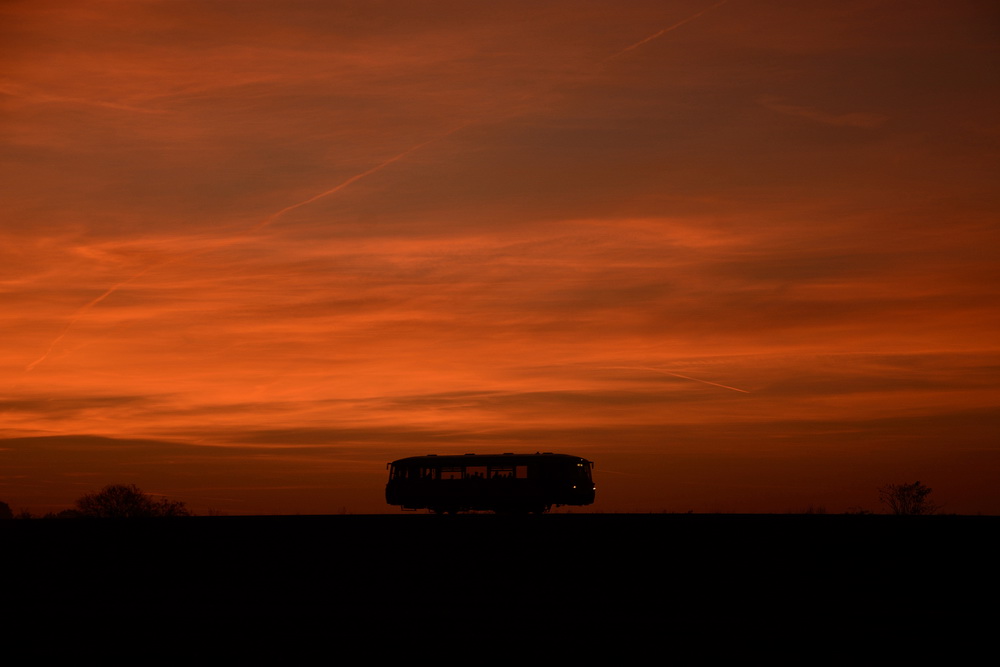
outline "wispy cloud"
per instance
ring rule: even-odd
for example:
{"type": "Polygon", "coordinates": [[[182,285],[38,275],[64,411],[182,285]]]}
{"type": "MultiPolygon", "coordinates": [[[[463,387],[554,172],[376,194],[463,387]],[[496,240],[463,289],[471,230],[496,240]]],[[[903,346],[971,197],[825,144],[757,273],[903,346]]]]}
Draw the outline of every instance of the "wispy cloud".
{"type": "Polygon", "coordinates": [[[402,1],[345,13],[336,3],[249,3],[236,14],[227,3],[162,3],[135,3],[8,3],[3,9],[5,127],[0,162],[6,216],[0,230],[0,371],[5,434],[53,436],[75,454],[52,464],[48,440],[18,441],[19,479],[110,481],[113,474],[142,472],[162,488],[201,489],[235,507],[295,507],[293,487],[331,484],[305,512],[358,502],[377,512],[385,460],[414,451],[580,449],[638,484],[609,487],[607,509],[662,504],[678,488],[700,509],[742,484],[767,479],[756,509],[785,512],[814,470],[843,471],[829,490],[830,508],[858,504],[851,491],[889,473],[955,470],[951,493],[986,487],[986,467],[925,436],[968,415],[960,451],[996,451],[988,413],[997,406],[997,212],[995,118],[983,9],[969,5],[914,9],[905,2],[775,5],[691,0],[680,3],[467,3],[460,12],[402,1]]]}
{"type": "Polygon", "coordinates": [[[881,114],[865,112],[851,112],[839,114],[824,111],[810,107],[790,104],[772,96],[762,96],[757,99],[759,104],[771,110],[782,114],[804,118],[829,125],[870,129],[880,127],[888,120],[887,116],[881,114]]]}

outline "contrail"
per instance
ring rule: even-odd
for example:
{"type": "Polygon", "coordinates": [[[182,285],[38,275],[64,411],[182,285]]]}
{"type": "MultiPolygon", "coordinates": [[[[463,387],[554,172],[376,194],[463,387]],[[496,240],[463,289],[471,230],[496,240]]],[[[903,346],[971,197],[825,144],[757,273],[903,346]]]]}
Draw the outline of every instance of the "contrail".
{"type": "Polygon", "coordinates": [[[605,368],[632,370],[642,370],[659,373],[671,376],[693,381],[734,391],[744,393],[751,393],[749,391],[723,384],[700,379],[673,372],[655,368],[646,367],[622,366],[607,367],[605,368]]]}
{"type": "Polygon", "coordinates": [[[605,62],[615,59],[648,43],[655,40],[668,33],[698,18],[704,14],[726,3],[729,0],[721,0],[721,1],[681,21],[659,31],[641,40],[606,58],[605,62]]]}
{"type": "MultiPolygon", "coordinates": [[[[268,226],[286,213],[336,193],[358,181],[381,170],[386,167],[429,145],[433,144],[474,123],[474,121],[467,121],[441,135],[416,145],[366,171],[351,177],[334,187],[295,204],[283,208],[252,227],[249,231],[256,231],[268,226]]],[[[698,18],[704,14],[726,3],[729,0],[723,0],[656,33],[645,38],[606,58],[605,62],[615,59],[626,53],[636,49],[698,18]]]]}
{"type": "Polygon", "coordinates": [[[138,278],[150,270],[154,266],[150,265],[138,273],[116,284],[78,310],[64,328],[62,332],[50,343],[43,355],[33,362],[26,366],[25,371],[32,371],[36,366],[44,361],[51,353],[54,348],[68,333],[75,323],[81,319],[88,311],[130,282],[138,278]]]}
{"type": "Polygon", "coordinates": [[[384,161],[368,170],[351,177],[336,186],[295,204],[286,207],[269,216],[249,229],[248,232],[256,231],[269,225],[288,212],[307,205],[318,200],[334,194],[362,179],[377,172],[390,165],[427,146],[437,142],[451,135],[469,125],[471,121],[462,124],[440,135],[416,145],[384,161]]]}
{"type": "MultiPolygon", "coordinates": [[[[246,235],[264,228],[271,224],[286,213],[338,192],[358,181],[381,170],[386,167],[431,144],[441,140],[467,126],[466,122],[440,135],[416,145],[394,156],[363,172],[349,178],[336,186],[295,204],[286,207],[272,214],[260,222],[247,229],[242,235],[246,235]]],[[[106,299],[124,286],[140,277],[152,269],[152,265],[113,286],[77,311],[61,332],[49,345],[43,355],[25,367],[25,371],[31,371],[38,365],[47,359],[56,345],[67,335],[72,327],[92,308],[106,299]]],[[[198,253],[200,251],[191,251],[154,266],[161,267],[172,262],[198,253]]]]}
{"type": "MultiPolygon", "coordinates": [[[[286,207],[272,214],[246,230],[245,235],[267,227],[289,212],[334,194],[402,159],[409,155],[441,140],[478,121],[467,121],[436,137],[415,145],[367,170],[353,176],[331,188],[297,203],[286,207]]],[[[51,342],[43,355],[26,367],[26,371],[30,371],[47,358],[55,347],[68,333],[75,323],[92,308],[116,292],[122,287],[143,275],[153,267],[149,266],[138,273],[115,285],[77,311],[61,333],[51,342]]],[[[608,62],[640,47],[698,18],[707,12],[724,4],[729,0],[722,0],[717,3],[685,19],[645,38],[606,58],[603,62],[608,62]]],[[[750,393],[740,389],[656,369],[645,369],[745,393],[750,393]]],[[[151,111],[137,108],[133,109],[128,110],[151,111]]],[[[124,105],[112,105],[120,108],[124,105]]],[[[188,256],[193,253],[189,253],[181,256],[188,256]]]]}
{"type": "MultiPolygon", "coordinates": [[[[427,146],[435,143],[474,123],[476,121],[467,121],[436,137],[418,144],[386,160],[372,168],[349,178],[334,187],[299,202],[286,207],[272,214],[249,229],[248,232],[256,231],[268,226],[288,212],[307,205],[338,192],[358,181],[377,172],[390,165],[427,146]]],[[[632,45],[606,58],[605,62],[616,58],[664,35],[698,18],[709,11],[725,4],[729,0],[723,0],[632,45]]]]}

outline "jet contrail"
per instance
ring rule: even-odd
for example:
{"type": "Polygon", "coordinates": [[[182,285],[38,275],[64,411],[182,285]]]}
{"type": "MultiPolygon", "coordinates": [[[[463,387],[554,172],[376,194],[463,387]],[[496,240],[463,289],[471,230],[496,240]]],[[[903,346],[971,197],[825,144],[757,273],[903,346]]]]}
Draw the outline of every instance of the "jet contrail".
{"type": "MultiPolygon", "coordinates": [[[[394,156],[363,172],[349,178],[336,186],[302,201],[279,210],[246,230],[243,235],[249,234],[266,227],[288,212],[334,194],[356,182],[382,169],[431,144],[441,140],[467,126],[466,122],[440,135],[416,145],[394,156]]],[[[38,365],[47,359],[56,345],[67,335],[70,330],[87,312],[123,287],[151,270],[154,265],[150,265],[132,276],[116,284],[77,311],[61,332],[49,345],[43,355],[25,367],[25,371],[31,371],[38,365]]],[[[190,256],[200,251],[191,251],[155,266],[159,267],[182,258],[190,256]]]]}
{"type": "MultiPolygon", "coordinates": [[[[244,234],[255,232],[270,225],[286,213],[337,193],[364,178],[371,175],[425,147],[441,140],[478,121],[467,121],[444,133],[414,146],[367,170],[353,176],[331,188],[297,203],[286,207],[272,214],[248,229],[244,234]]],[[[26,367],[25,371],[30,371],[49,357],[56,344],[64,338],[76,322],[92,308],[116,292],[122,287],[146,273],[153,267],[149,266],[138,273],[115,285],[77,311],[61,333],[51,342],[43,355],[26,367]]],[[[608,62],[640,47],[698,18],[707,12],[724,4],[729,0],[722,0],[717,3],[687,18],[645,38],[606,58],[603,62],[608,62]]],[[[745,393],[749,393],[744,390],[656,369],[645,369],[745,393]]],[[[129,108],[131,110],[146,111],[150,110],[129,108]]],[[[188,256],[193,253],[189,253],[181,256],[188,256]]]]}
{"type": "MultiPolygon", "coordinates": [[[[435,143],[472,124],[474,121],[467,121],[443,134],[434,138],[416,145],[366,171],[349,178],[336,186],[300,202],[283,208],[252,227],[249,231],[255,231],[268,226],[286,213],[336,193],[358,181],[382,169],[431,144],[435,143]]],[[[606,58],[605,62],[612,60],[626,53],[636,49],[698,18],[704,14],[726,3],[729,0],[723,0],[656,33],[645,38],[606,58]]]]}
{"type": "Polygon", "coordinates": [[[150,265],[138,273],[116,284],[78,310],[64,328],[62,332],[50,343],[43,355],[33,362],[26,366],[25,371],[32,371],[36,366],[44,361],[49,356],[56,345],[62,340],[77,321],[82,318],[84,314],[128,283],[138,278],[150,270],[154,266],[150,265]]]}
{"type": "Polygon", "coordinates": [[[400,153],[361,173],[354,175],[336,186],[295,204],[286,207],[272,214],[248,230],[248,232],[256,231],[271,224],[286,213],[336,193],[358,181],[381,170],[386,167],[431,144],[435,143],[451,135],[469,125],[471,121],[462,124],[440,135],[416,145],[400,153]]]}
{"type": "Polygon", "coordinates": [[[673,372],[655,368],[647,367],[621,366],[605,367],[612,369],[637,370],[642,370],[659,373],[671,376],[689,380],[738,392],[745,393],[751,393],[749,391],[723,384],[700,379],[673,372]]]}
{"type": "Polygon", "coordinates": [[[721,0],[721,1],[681,21],[659,31],[637,42],[614,54],[605,59],[605,62],[615,59],[648,43],[698,18],[704,14],[726,3],[729,0],[721,0]]]}

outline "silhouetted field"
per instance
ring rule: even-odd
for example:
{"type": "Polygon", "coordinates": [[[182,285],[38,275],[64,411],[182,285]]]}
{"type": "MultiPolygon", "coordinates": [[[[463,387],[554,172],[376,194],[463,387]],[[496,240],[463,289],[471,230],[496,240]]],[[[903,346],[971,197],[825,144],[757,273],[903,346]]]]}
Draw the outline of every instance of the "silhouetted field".
{"type": "Polygon", "coordinates": [[[0,525],[6,571],[15,574],[20,607],[57,604],[80,610],[124,600],[138,609],[174,610],[198,621],[227,625],[266,617],[277,623],[344,628],[367,627],[441,629],[496,627],[573,627],[577,624],[653,625],[671,633],[714,624],[860,623],[862,632],[884,627],[883,604],[902,609],[947,609],[961,615],[966,594],[995,585],[993,536],[1000,530],[1000,517],[950,516],[567,514],[528,516],[406,514],[361,516],[202,517],[142,520],[9,520],[0,525]]]}
{"type": "MultiPolygon", "coordinates": [[[[1000,517],[968,516],[899,517],[882,515],[579,514],[510,516],[486,514],[447,516],[424,514],[376,515],[195,517],[171,519],[44,519],[3,521],[0,531],[9,554],[38,565],[52,559],[120,567],[154,562],[167,569],[198,575],[211,564],[315,567],[325,570],[340,567],[360,567],[384,575],[421,566],[437,569],[517,566],[543,563],[569,569],[599,572],[611,567],[633,564],[658,569],[675,562],[697,570],[720,563],[752,563],[772,567],[828,563],[835,558],[854,559],[875,563],[898,551],[918,552],[949,544],[951,553],[990,548],[1000,526],[1000,517]]],[[[898,568],[908,559],[896,557],[898,568]]],[[[257,576],[267,576],[268,567],[257,576]]]]}

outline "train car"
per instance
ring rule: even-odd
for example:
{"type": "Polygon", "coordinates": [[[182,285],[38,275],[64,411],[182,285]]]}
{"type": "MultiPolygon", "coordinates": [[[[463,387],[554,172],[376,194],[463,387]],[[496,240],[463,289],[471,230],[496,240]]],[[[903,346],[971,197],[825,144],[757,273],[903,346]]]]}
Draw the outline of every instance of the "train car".
{"type": "Polygon", "coordinates": [[[408,510],[428,509],[439,514],[467,511],[491,511],[499,513],[542,513],[554,506],[571,505],[589,505],[595,501],[595,488],[591,474],[593,463],[577,456],[551,453],[519,454],[505,453],[490,455],[436,455],[416,456],[397,460],[387,464],[390,472],[385,494],[387,503],[408,510]]]}

